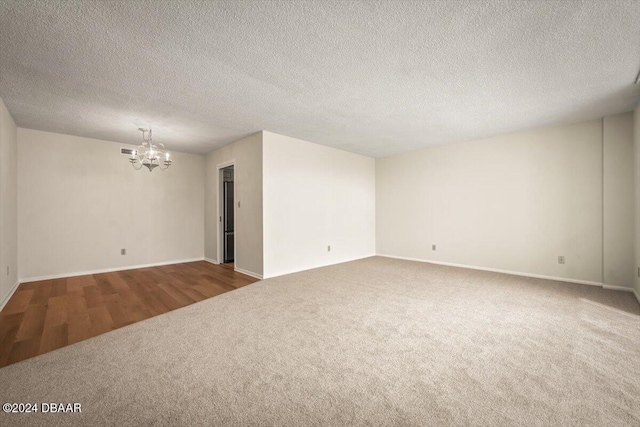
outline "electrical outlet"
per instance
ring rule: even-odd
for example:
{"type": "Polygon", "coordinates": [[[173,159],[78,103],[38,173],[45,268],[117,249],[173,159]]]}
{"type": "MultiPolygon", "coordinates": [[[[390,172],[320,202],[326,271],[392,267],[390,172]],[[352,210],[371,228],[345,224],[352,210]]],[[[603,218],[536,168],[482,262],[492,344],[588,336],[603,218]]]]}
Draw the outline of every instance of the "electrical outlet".
{"type": "Polygon", "coordinates": [[[432,250],[435,251],[436,249],[436,245],[434,245],[436,244],[432,245],[432,250]]]}
{"type": "Polygon", "coordinates": [[[330,252],[331,251],[331,247],[329,244],[327,247],[327,251],[330,252]]]}
{"type": "Polygon", "coordinates": [[[563,256],[558,256],[558,263],[561,264],[565,264],[565,257],[563,256]]]}
{"type": "Polygon", "coordinates": [[[126,249],[121,249],[121,255],[126,255],[126,249]]]}

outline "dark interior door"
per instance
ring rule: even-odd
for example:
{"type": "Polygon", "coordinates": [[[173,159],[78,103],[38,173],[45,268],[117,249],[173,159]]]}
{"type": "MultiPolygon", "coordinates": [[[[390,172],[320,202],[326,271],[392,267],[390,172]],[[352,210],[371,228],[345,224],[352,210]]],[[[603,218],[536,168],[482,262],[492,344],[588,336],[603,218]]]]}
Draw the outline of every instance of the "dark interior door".
{"type": "Polygon", "coordinates": [[[224,262],[234,262],[234,184],[235,183],[224,181],[224,193],[223,197],[224,203],[223,215],[224,215],[223,221],[224,229],[224,262]]]}

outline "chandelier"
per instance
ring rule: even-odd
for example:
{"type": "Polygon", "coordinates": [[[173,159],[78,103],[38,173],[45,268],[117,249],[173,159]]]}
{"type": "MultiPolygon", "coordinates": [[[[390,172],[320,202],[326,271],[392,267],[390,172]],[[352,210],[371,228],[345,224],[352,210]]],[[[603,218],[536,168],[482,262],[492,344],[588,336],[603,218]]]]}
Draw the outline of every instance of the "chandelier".
{"type": "Polygon", "coordinates": [[[164,145],[160,143],[154,143],[152,140],[152,129],[140,128],[139,129],[142,133],[143,142],[137,149],[132,151],[129,161],[136,170],[140,170],[144,166],[146,167],[151,171],[159,166],[161,170],[166,170],[172,163],[169,152],[166,151],[164,145]]]}

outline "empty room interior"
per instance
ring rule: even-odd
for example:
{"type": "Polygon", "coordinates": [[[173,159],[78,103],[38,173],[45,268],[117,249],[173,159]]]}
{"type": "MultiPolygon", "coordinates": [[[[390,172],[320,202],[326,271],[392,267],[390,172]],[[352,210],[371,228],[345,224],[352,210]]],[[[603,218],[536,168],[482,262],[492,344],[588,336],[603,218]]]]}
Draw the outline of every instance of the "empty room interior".
{"type": "Polygon", "coordinates": [[[405,1],[401,0],[231,1],[178,1],[0,0],[0,404],[0,425],[413,426],[640,426],[640,1],[405,1]]]}

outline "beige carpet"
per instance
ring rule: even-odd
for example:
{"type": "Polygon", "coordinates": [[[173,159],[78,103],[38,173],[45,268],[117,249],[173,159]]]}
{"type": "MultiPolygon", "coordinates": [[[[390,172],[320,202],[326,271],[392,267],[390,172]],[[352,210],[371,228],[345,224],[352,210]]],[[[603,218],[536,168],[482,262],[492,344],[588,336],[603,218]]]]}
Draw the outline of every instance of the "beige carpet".
{"type": "Polygon", "coordinates": [[[587,426],[640,425],[640,310],[632,294],[570,284],[376,257],[267,280],[0,370],[0,401],[5,402],[81,402],[82,414],[1,414],[0,425],[267,425],[300,426],[310,425],[433,426],[461,425],[492,426],[528,425],[587,426]]]}

